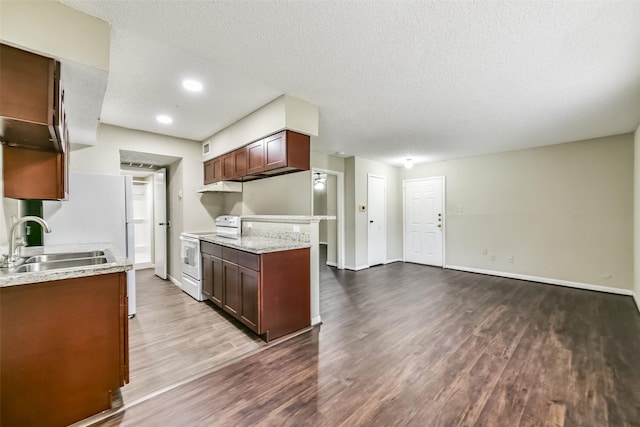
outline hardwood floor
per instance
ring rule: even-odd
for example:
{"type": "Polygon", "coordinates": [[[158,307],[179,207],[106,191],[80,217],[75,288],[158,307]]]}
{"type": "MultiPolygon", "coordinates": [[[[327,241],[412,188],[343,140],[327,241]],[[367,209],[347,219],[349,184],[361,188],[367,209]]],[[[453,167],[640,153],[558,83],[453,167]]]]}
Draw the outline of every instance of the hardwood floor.
{"type": "Polygon", "coordinates": [[[321,304],[322,326],[146,401],[119,414],[99,425],[150,426],[306,425],[315,426],[360,425],[471,426],[640,426],[640,317],[630,297],[599,293],[409,264],[396,263],[356,272],[321,267],[321,304]]]}
{"type": "Polygon", "coordinates": [[[234,320],[207,302],[198,302],[183,292],[171,282],[162,280],[155,276],[152,269],[136,271],[137,293],[137,315],[129,321],[130,383],[120,390],[123,403],[127,404],[173,384],[266,345],[263,341],[242,327],[234,320]]]}

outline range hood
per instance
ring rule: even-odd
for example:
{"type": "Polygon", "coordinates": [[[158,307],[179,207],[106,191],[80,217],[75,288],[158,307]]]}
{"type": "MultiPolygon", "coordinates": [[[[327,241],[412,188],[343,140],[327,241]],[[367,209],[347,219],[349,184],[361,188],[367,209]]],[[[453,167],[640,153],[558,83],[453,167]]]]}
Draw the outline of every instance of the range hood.
{"type": "Polygon", "coordinates": [[[196,191],[200,193],[211,192],[242,192],[242,182],[226,181],[219,181],[214,183],[208,184],[196,191]]]}

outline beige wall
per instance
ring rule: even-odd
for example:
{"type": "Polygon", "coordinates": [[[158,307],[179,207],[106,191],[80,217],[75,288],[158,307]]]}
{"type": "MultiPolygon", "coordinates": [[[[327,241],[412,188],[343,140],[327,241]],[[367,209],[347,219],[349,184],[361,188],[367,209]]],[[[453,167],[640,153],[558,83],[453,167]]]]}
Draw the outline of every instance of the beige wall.
{"type": "Polygon", "coordinates": [[[640,126],[635,130],[634,139],[634,207],[634,253],[634,294],[638,310],[640,310],[640,126]]]}
{"type": "Polygon", "coordinates": [[[631,289],[633,266],[632,254],[633,248],[633,134],[609,137],[418,166],[402,173],[402,180],[444,175],[446,179],[446,264],[500,272],[513,273],[627,290],[631,289]],[[483,253],[484,248],[496,256],[495,262],[483,253]],[[513,255],[514,263],[506,262],[513,255]]]}
{"type": "Polygon", "coordinates": [[[355,216],[355,232],[353,245],[355,265],[347,263],[347,268],[353,268],[357,269],[368,266],[368,174],[386,177],[386,189],[387,242],[386,257],[387,261],[401,260],[403,256],[402,244],[402,194],[400,190],[401,186],[399,181],[400,169],[391,165],[367,159],[355,157],[355,164],[355,216]],[[361,212],[356,208],[361,205],[367,206],[367,211],[361,212]]]}
{"type": "Polygon", "coordinates": [[[204,161],[233,150],[248,143],[284,129],[294,130],[309,135],[318,135],[318,107],[288,95],[282,95],[210,137],[201,144],[210,143],[210,153],[204,156],[204,161]]]}
{"type": "Polygon", "coordinates": [[[345,188],[344,198],[345,214],[345,268],[354,269],[357,264],[356,261],[356,214],[357,210],[356,201],[356,157],[344,158],[345,188]]]}
{"type": "Polygon", "coordinates": [[[168,206],[167,214],[171,225],[169,232],[168,272],[175,280],[180,278],[180,261],[179,234],[184,231],[195,231],[213,229],[213,218],[221,213],[223,198],[197,193],[196,190],[202,186],[203,176],[201,149],[200,142],[166,136],[109,125],[101,124],[98,133],[98,145],[77,150],[71,152],[70,170],[80,172],[114,174],[120,174],[120,149],[178,157],[183,159],[171,165],[167,170],[168,188],[167,200],[168,206]],[[182,192],[182,199],[177,193],[182,192]]]}
{"type": "Polygon", "coordinates": [[[16,46],[27,47],[31,50],[50,56],[67,59],[105,71],[109,72],[110,38],[110,25],[106,22],[54,1],[12,1],[2,0],[0,4],[0,39],[16,46]]]}

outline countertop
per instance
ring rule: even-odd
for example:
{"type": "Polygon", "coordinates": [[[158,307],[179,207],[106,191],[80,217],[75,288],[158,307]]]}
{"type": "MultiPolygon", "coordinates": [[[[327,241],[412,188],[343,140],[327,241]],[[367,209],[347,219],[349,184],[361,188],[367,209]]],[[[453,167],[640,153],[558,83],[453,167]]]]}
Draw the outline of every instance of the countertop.
{"type": "Polygon", "coordinates": [[[199,235],[200,240],[256,254],[260,254],[305,248],[311,248],[310,242],[298,241],[281,239],[251,235],[244,235],[239,239],[233,239],[221,237],[215,234],[199,235]]]}
{"type": "Polygon", "coordinates": [[[80,277],[85,277],[127,271],[133,267],[126,257],[112,243],[92,243],[88,244],[56,245],[22,248],[21,256],[32,256],[45,253],[48,254],[70,252],[82,252],[89,251],[104,250],[107,257],[108,263],[88,266],[83,266],[37,272],[15,273],[11,273],[6,269],[0,269],[0,287],[4,287],[18,285],[36,283],[80,277]]]}
{"type": "Polygon", "coordinates": [[[242,215],[241,218],[244,221],[255,221],[274,222],[297,223],[309,223],[318,222],[321,220],[335,220],[336,216],[308,215],[242,215]]]}

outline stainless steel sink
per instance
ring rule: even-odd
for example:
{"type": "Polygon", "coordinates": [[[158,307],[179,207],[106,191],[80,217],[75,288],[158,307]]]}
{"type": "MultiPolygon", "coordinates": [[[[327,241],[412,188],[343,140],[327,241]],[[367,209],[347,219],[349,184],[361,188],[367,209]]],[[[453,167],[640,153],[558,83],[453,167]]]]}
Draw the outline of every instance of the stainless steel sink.
{"type": "Polygon", "coordinates": [[[22,264],[13,270],[14,273],[38,272],[52,270],[94,265],[105,264],[109,262],[105,256],[97,256],[99,257],[62,260],[45,262],[34,262],[22,264]]]}
{"type": "Polygon", "coordinates": [[[88,252],[81,252],[59,253],[47,254],[35,255],[30,257],[25,260],[24,264],[37,263],[56,261],[71,260],[75,259],[88,258],[104,257],[105,255],[104,251],[92,251],[88,252]]]}

